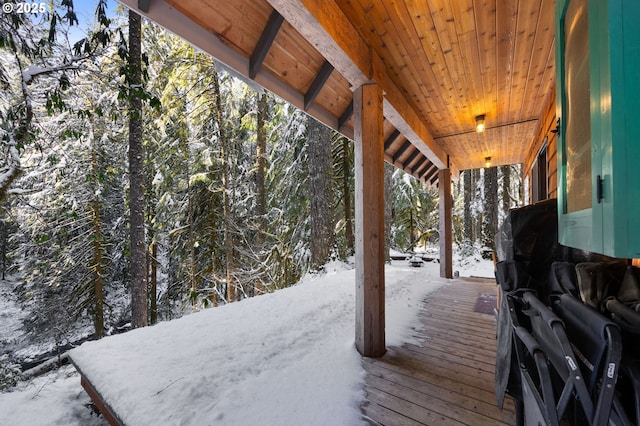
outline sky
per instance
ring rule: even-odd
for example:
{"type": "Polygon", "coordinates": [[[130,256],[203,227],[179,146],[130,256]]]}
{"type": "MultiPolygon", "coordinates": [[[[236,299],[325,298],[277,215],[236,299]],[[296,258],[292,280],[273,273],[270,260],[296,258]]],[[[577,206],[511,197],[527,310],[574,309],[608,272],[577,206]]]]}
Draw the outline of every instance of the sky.
{"type": "MultiPolygon", "coordinates": [[[[79,21],[79,25],[71,27],[69,31],[70,40],[72,43],[83,38],[87,35],[88,29],[92,27],[94,22],[96,9],[99,0],[73,0],[75,11],[79,21]]],[[[108,16],[114,16],[116,13],[116,6],[120,5],[114,0],[107,0],[107,12],[108,16]]]]}
{"type": "MultiPolygon", "coordinates": [[[[364,371],[354,343],[355,272],[350,266],[340,263],[328,265],[326,274],[309,274],[295,287],[188,315],[179,319],[86,343],[70,352],[71,356],[108,401],[115,405],[124,422],[129,425],[265,425],[357,425],[362,423],[359,407],[364,397],[364,371]]],[[[89,398],[80,386],[79,374],[70,366],[22,384],[13,392],[0,395],[0,425],[31,426],[63,425],[70,426],[107,424],[102,418],[95,417],[87,406],[89,398]]],[[[386,270],[386,346],[396,346],[405,343],[421,344],[412,331],[419,327],[418,313],[426,296],[449,282],[439,277],[439,263],[426,263],[420,268],[410,267],[407,261],[394,261],[386,270]]],[[[456,267],[462,276],[492,276],[493,265],[490,261],[470,260],[456,267]]]]}

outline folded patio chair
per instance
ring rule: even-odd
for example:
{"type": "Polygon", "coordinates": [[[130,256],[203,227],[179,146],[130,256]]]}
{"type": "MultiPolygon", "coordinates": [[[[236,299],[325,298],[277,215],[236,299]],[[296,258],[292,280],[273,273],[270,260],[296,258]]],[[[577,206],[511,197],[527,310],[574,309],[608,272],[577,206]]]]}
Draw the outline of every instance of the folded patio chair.
{"type": "Polygon", "coordinates": [[[589,419],[593,419],[594,405],[585,383],[578,363],[565,332],[564,326],[560,318],[538,299],[533,290],[521,289],[506,295],[512,322],[515,350],[522,379],[522,409],[523,425],[546,425],[571,424],[592,425],[589,419]]]}
{"type": "MultiPolygon", "coordinates": [[[[556,407],[551,377],[546,355],[543,348],[527,329],[520,324],[520,318],[523,314],[520,296],[515,292],[504,296],[505,307],[502,311],[510,315],[510,324],[513,335],[513,346],[516,359],[512,364],[515,373],[517,371],[519,389],[511,394],[516,401],[516,426],[537,425],[548,425],[555,426],[560,424],[556,407]]],[[[526,325],[530,325],[529,321],[525,320],[526,325]]]]}
{"type": "Polygon", "coordinates": [[[604,264],[601,262],[585,262],[579,263],[575,266],[577,276],[577,280],[580,297],[584,303],[597,309],[599,309],[600,305],[603,300],[604,296],[605,279],[604,278],[604,264]]]}
{"type": "Polygon", "coordinates": [[[615,297],[610,297],[604,300],[604,305],[605,309],[616,322],[624,326],[640,329],[640,312],[632,309],[615,297]]]}
{"type": "Polygon", "coordinates": [[[640,361],[624,354],[620,366],[620,373],[617,386],[617,398],[614,399],[614,409],[625,412],[629,418],[631,424],[636,425],[640,425],[640,361]]]}
{"type": "Polygon", "coordinates": [[[498,408],[503,409],[505,395],[508,394],[517,401],[521,401],[521,377],[517,369],[518,361],[514,350],[513,331],[510,315],[510,310],[505,295],[514,290],[528,285],[530,279],[525,266],[520,261],[507,260],[496,263],[496,279],[499,286],[498,290],[499,294],[500,305],[497,315],[497,336],[495,382],[495,391],[498,408]]]}
{"type": "Polygon", "coordinates": [[[583,303],[571,294],[551,295],[551,305],[553,310],[563,322],[566,332],[570,339],[571,346],[576,356],[590,395],[595,404],[593,416],[586,419],[592,425],[606,425],[610,423],[618,425],[627,425],[631,424],[621,404],[617,404],[617,408],[612,410],[614,401],[622,354],[622,341],[619,326],[591,307],[583,303]]]}
{"type": "Polygon", "coordinates": [[[577,297],[579,293],[578,284],[578,279],[575,264],[568,262],[553,262],[551,265],[549,277],[549,294],[571,294],[577,297]]]}
{"type": "Polygon", "coordinates": [[[640,270],[633,266],[629,266],[626,271],[620,288],[617,295],[617,299],[636,312],[640,312],[640,270]]]}
{"type": "Polygon", "coordinates": [[[522,261],[514,260],[505,260],[496,263],[496,279],[503,292],[510,292],[522,288],[532,288],[532,282],[526,266],[522,261]]]}
{"type": "Polygon", "coordinates": [[[630,265],[626,270],[624,277],[616,295],[608,297],[604,302],[605,314],[620,326],[622,338],[623,352],[617,389],[619,400],[614,400],[614,406],[618,403],[630,418],[632,424],[640,425],[640,314],[638,310],[640,306],[640,283],[638,277],[640,270],[630,265]]]}

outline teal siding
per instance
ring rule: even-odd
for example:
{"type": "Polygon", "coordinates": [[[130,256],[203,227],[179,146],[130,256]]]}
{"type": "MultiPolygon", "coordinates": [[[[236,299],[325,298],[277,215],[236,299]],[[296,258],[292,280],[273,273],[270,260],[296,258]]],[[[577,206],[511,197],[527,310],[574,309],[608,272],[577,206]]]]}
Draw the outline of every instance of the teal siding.
{"type": "Polygon", "coordinates": [[[640,258],[640,3],[636,0],[589,0],[589,38],[591,107],[592,208],[566,214],[566,149],[562,121],[566,108],[564,97],[564,53],[563,14],[569,0],[559,0],[556,6],[556,21],[557,113],[561,123],[561,129],[558,140],[559,222],[559,236],[562,244],[616,257],[629,258],[640,258]],[[597,176],[603,177],[603,200],[597,200],[597,176]]]}

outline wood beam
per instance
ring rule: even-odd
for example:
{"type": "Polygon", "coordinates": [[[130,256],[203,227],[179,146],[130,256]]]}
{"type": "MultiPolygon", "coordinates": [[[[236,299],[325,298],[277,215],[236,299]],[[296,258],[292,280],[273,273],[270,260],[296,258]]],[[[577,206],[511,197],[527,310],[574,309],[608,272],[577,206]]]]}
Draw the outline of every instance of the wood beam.
{"type": "Polygon", "coordinates": [[[439,208],[440,260],[440,276],[443,278],[453,278],[452,265],[452,210],[453,202],[451,190],[451,174],[449,169],[442,169],[438,171],[439,193],[439,208]]]}
{"type": "Polygon", "coordinates": [[[437,175],[438,169],[434,164],[431,164],[427,170],[421,175],[421,178],[425,180],[425,181],[429,180],[435,175],[437,175]]]}
{"type": "Polygon", "coordinates": [[[411,141],[407,139],[401,147],[396,152],[393,156],[393,163],[395,163],[412,145],[411,141]]]}
{"type": "Polygon", "coordinates": [[[338,130],[340,130],[352,116],[353,114],[353,100],[352,100],[347,107],[338,120],[338,130]]]}
{"type": "Polygon", "coordinates": [[[422,168],[427,166],[429,162],[428,163],[428,159],[424,156],[422,156],[416,165],[414,170],[418,175],[418,177],[420,177],[422,170],[422,168]]]}
{"type": "MultiPolygon", "coordinates": [[[[409,166],[417,156],[419,153],[420,155],[420,151],[416,148],[403,164],[403,166],[405,169],[409,168],[409,166]]],[[[411,168],[412,172],[415,173],[415,168],[411,168]]]]}
{"type": "Polygon", "coordinates": [[[354,93],[355,174],[356,270],[356,347],[363,356],[378,357],[385,353],[385,323],[384,230],[384,161],[383,138],[383,98],[381,88],[375,84],[367,84],[356,89],[354,93]]]}
{"type": "Polygon", "coordinates": [[[88,379],[80,367],[70,358],[71,362],[76,370],[79,372],[81,380],[81,385],[85,390],[100,413],[109,424],[111,426],[120,426],[124,425],[120,418],[88,379]]]}
{"type": "Polygon", "coordinates": [[[264,60],[281,26],[284,21],[284,17],[275,10],[273,10],[265,27],[263,30],[249,61],[249,77],[253,80],[256,76],[258,71],[261,67],[264,60]]]}
{"type": "Polygon", "coordinates": [[[138,0],[138,8],[145,13],[149,11],[150,4],[151,0],[138,0]]]}
{"type": "Polygon", "coordinates": [[[369,81],[371,77],[371,56],[369,47],[341,9],[334,0],[266,0],[306,39],[346,78],[353,87],[359,87],[369,81]]]}
{"type": "Polygon", "coordinates": [[[400,135],[401,134],[399,130],[395,129],[394,129],[393,133],[385,140],[384,146],[384,150],[386,151],[390,148],[393,143],[400,135]]]}
{"type": "Polygon", "coordinates": [[[384,106],[385,116],[389,122],[405,136],[409,141],[435,164],[439,168],[446,168],[448,155],[440,145],[434,139],[405,96],[389,76],[386,65],[375,51],[372,55],[372,67],[373,79],[382,87],[384,94],[384,106]]]}
{"type": "Polygon", "coordinates": [[[316,77],[305,94],[304,99],[305,110],[309,109],[308,108],[315,99],[320,92],[322,88],[333,71],[334,67],[327,61],[325,61],[321,68],[316,77]]]}
{"type": "Polygon", "coordinates": [[[384,105],[386,119],[398,129],[426,156],[439,168],[445,168],[447,155],[443,148],[435,141],[415,112],[408,105],[404,99],[400,100],[400,93],[394,94],[394,91],[385,91],[386,97],[384,105]],[[398,105],[398,110],[394,106],[393,100],[398,105]],[[393,96],[394,99],[390,100],[393,96]]]}
{"type": "MultiPolygon", "coordinates": [[[[423,179],[424,179],[426,174],[436,166],[429,162],[426,168],[423,169],[420,173],[420,178],[423,179]]],[[[437,168],[436,169],[437,171],[437,168]]]]}

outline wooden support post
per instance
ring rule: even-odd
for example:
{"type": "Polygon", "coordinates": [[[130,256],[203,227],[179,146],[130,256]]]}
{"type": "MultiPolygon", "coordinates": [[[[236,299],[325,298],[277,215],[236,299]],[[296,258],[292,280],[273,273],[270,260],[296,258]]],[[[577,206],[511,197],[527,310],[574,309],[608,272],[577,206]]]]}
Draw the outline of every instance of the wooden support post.
{"type": "Polygon", "coordinates": [[[439,206],[440,256],[440,276],[444,278],[453,278],[452,265],[452,207],[453,203],[451,189],[451,174],[450,169],[442,169],[438,171],[439,193],[439,206]]]}
{"type": "Polygon", "coordinates": [[[354,91],[355,174],[356,272],[356,346],[361,355],[368,357],[379,357],[385,353],[385,315],[384,250],[384,156],[382,91],[377,84],[365,84],[354,91]]]}

